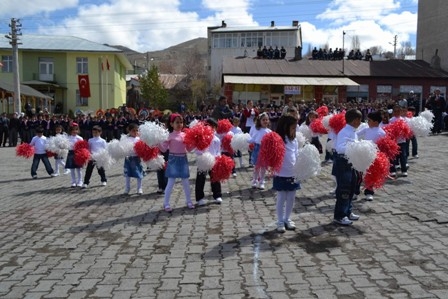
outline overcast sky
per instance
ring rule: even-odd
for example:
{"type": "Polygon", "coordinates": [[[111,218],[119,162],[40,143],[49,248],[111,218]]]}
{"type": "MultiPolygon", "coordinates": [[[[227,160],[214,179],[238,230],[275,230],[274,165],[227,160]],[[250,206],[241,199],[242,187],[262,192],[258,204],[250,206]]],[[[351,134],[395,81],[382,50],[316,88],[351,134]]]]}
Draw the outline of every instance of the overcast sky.
{"type": "Polygon", "coordinates": [[[345,48],[350,48],[353,36],[358,36],[363,50],[373,46],[380,46],[386,51],[393,51],[394,36],[397,35],[397,48],[404,42],[410,41],[414,48],[416,43],[417,13],[418,0],[378,0],[372,1],[350,0],[301,0],[297,1],[283,0],[234,0],[228,1],[214,0],[74,0],[3,0],[0,13],[0,28],[1,38],[10,31],[9,24],[11,18],[20,18],[22,25],[22,34],[50,34],[78,36],[92,41],[114,45],[122,45],[140,52],[160,50],[199,37],[206,37],[207,26],[219,26],[224,19],[228,27],[249,26],[268,26],[272,20],[279,26],[291,25],[292,20],[298,20],[301,25],[305,52],[309,45],[318,47],[327,44],[333,48],[342,47],[342,32],[345,31],[345,48]]]}

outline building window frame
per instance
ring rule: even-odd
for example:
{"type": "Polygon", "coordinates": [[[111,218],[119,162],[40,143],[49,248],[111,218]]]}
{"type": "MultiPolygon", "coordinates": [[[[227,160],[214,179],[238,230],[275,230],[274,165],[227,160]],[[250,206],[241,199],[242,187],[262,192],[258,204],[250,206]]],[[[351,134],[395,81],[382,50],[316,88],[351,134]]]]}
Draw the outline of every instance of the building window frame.
{"type": "Polygon", "coordinates": [[[88,58],[86,57],[77,57],[76,60],[76,68],[77,74],[88,74],[88,58]]]}
{"type": "Polygon", "coordinates": [[[1,68],[2,73],[12,73],[13,71],[13,59],[12,55],[2,55],[1,57],[2,65],[3,65],[1,68]]]}

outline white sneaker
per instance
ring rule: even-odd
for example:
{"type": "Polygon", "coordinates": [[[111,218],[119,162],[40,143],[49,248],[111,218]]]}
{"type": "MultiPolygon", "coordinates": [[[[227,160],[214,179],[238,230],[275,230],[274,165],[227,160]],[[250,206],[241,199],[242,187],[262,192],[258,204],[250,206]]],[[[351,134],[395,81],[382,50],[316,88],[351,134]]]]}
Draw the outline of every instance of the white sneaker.
{"type": "Polygon", "coordinates": [[[107,182],[102,182],[101,184],[102,186],[106,186],[107,184],[107,182]]]}
{"type": "Polygon", "coordinates": [[[52,172],[51,177],[56,177],[60,175],[57,173],[53,173],[52,172]]]}
{"type": "Polygon", "coordinates": [[[232,174],[233,177],[237,177],[237,174],[236,173],[232,173],[232,174]]]}
{"type": "Polygon", "coordinates": [[[69,174],[71,171],[68,169],[67,168],[64,172],[65,175],[69,174]]]}
{"type": "Polygon", "coordinates": [[[339,220],[338,219],[334,219],[333,222],[337,224],[343,225],[345,226],[352,225],[353,223],[346,215],[345,217],[339,220]]]}
{"type": "Polygon", "coordinates": [[[255,180],[252,180],[252,188],[257,188],[258,184],[259,183],[255,180]]]}
{"type": "Polygon", "coordinates": [[[366,194],[365,200],[368,201],[372,201],[373,199],[373,195],[372,194],[368,194],[367,196],[366,194]]]}
{"type": "Polygon", "coordinates": [[[138,189],[137,193],[138,195],[142,195],[143,193],[142,189],[138,189]]]}
{"type": "Polygon", "coordinates": [[[277,225],[277,232],[284,233],[286,231],[285,227],[285,223],[283,222],[278,222],[277,225]]]}
{"type": "Polygon", "coordinates": [[[197,201],[197,205],[200,206],[205,206],[206,204],[206,203],[205,199],[200,199],[202,200],[197,201]]]}
{"type": "Polygon", "coordinates": [[[83,183],[79,183],[78,182],[77,187],[83,187],[83,183]]]}
{"type": "Polygon", "coordinates": [[[71,186],[71,188],[74,188],[78,185],[76,183],[72,183],[71,186]]]}
{"type": "Polygon", "coordinates": [[[88,188],[88,185],[87,184],[83,184],[82,188],[84,189],[88,188]]]}
{"type": "Polygon", "coordinates": [[[220,197],[219,197],[215,199],[215,202],[219,204],[223,203],[222,202],[222,198],[220,197]]]}
{"type": "Polygon", "coordinates": [[[285,222],[284,220],[284,225],[287,231],[288,230],[295,230],[296,228],[295,223],[289,219],[288,218],[285,222]]]}
{"type": "Polygon", "coordinates": [[[124,195],[128,195],[130,191],[129,189],[125,189],[123,193],[124,195]]]}
{"type": "Polygon", "coordinates": [[[402,176],[405,177],[409,176],[408,175],[408,173],[406,172],[402,172],[402,176]]]}
{"type": "Polygon", "coordinates": [[[348,218],[350,219],[348,220],[352,220],[355,221],[359,220],[360,216],[353,213],[351,213],[348,218]]]}

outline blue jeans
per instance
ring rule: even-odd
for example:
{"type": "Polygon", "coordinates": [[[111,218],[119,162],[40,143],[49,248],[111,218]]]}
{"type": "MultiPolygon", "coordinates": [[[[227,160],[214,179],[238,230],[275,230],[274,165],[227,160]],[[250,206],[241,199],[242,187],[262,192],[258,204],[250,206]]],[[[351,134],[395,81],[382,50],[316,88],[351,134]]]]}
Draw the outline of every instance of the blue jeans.
{"type": "Polygon", "coordinates": [[[352,211],[352,199],[354,195],[358,180],[359,175],[352,167],[344,156],[339,154],[335,154],[334,161],[334,167],[337,184],[336,193],[336,202],[334,212],[334,219],[340,220],[345,217],[348,217],[352,211]]]}
{"type": "Polygon", "coordinates": [[[37,175],[37,171],[40,161],[42,160],[48,174],[50,175],[54,172],[52,167],[48,159],[48,157],[46,153],[44,154],[34,154],[33,160],[31,168],[31,174],[32,176],[36,176],[37,175]]]}

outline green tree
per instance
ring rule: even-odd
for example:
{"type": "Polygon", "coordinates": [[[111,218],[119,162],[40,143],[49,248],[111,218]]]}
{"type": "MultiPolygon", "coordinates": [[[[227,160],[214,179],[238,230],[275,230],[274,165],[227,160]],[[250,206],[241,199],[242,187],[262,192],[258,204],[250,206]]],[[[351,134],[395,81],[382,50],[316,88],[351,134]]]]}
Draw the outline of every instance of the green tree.
{"type": "Polygon", "coordinates": [[[149,105],[159,109],[165,109],[167,106],[168,91],[164,87],[159,77],[159,72],[157,66],[152,65],[148,72],[141,74],[139,80],[143,99],[147,100],[149,105]]]}

